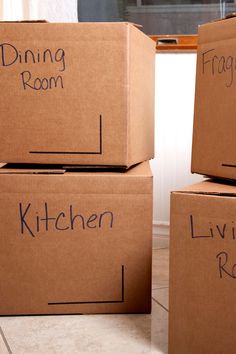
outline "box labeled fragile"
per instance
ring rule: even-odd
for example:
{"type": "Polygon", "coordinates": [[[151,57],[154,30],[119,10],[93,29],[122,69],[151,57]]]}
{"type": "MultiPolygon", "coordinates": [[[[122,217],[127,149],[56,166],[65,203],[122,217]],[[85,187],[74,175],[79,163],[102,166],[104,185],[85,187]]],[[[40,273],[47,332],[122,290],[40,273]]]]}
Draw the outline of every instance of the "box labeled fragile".
{"type": "Polygon", "coordinates": [[[195,97],[195,107],[192,152],[192,172],[222,178],[236,179],[236,143],[235,136],[236,122],[235,118],[236,104],[235,96],[236,80],[236,18],[231,18],[202,25],[199,28],[199,34],[197,56],[196,90],[195,97]]]}

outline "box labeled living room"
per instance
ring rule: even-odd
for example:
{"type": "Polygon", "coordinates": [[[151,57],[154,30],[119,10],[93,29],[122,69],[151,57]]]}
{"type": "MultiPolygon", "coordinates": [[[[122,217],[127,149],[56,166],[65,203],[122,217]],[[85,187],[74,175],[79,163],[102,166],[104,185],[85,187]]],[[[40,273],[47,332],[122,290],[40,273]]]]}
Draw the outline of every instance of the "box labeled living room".
{"type": "Polygon", "coordinates": [[[236,222],[235,218],[236,204],[236,184],[225,184],[214,181],[205,181],[172,193],[171,202],[170,286],[169,321],[169,353],[193,354],[206,353],[220,353],[235,354],[234,332],[235,328],[235,315],[236,307],[235,303],[236,277],[236,222]]]}

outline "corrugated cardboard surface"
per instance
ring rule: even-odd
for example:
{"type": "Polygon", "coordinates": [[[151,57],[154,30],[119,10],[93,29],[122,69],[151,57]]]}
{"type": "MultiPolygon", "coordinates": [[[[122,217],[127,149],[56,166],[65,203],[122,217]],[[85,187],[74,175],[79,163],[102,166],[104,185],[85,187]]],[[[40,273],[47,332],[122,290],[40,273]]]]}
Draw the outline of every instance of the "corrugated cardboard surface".
{"type": "Polygon", "coordinates": [[[151,308],[151,265],[152,243],[152,177],[148,163],[143,163],[124,173],[110,172],[66,172],[62,174],[32,174],[27,172],[20,174],[0,174],[0,233],[1,237],[0,252],[0,315],[83,313],[149,313],[151,308]]]}
{"type": "Polygon", "coordinates": [[[154,147],[154,119],[150,119],[149,117],[154,117],[154,99],[155,75],[154,71],[155,61],[155,56],[150,55],[150,42],[146,40],[145,36],[140,34],[134,26],[130,26],[130,52],[129,50],[130,60],[129,68],[130,76],[130,88],[129,95],[130,113],[129,134],[128,157],[128,161],[131,161],[131,165],[140,160],[140,156],[145,156],[144,160],[148,160],[153,155],[154,147]]]}
{"type": "Polygon", "coordinates": [[[199,33],[196,86],[194,127],[193,134],[192,167],[192,172],[225,178],[236,179],[236,142],[234,133],[236,128],[235,112],[236,108],[235,92],[236,84],[236,18],[215,22],[200,26],[199,33]]]}
{"type": "Polygon", "coordinates": [[[0,125],[1,136],[0,147],[0,161],[12,162],[76,164],[91,165],[117,165],[126,167],[153,157],[154,83],[155,42],[130,23],[1,23],[0,66],[0,87],[1,93],[0,108],[1,112],[0,125]]]}
{"type": "Polygon", "coordinates": [[[235,330],[236,330],[235,320],[236,306],[235,302],[236,280],[235,266],[236,262],[236,249],[235,245],[236,239],[235,219],[236,211],[236,185],[226,186],[209,182],[205,182],[172,194],[171,205],[170,279],[169,354],[198,354],[202,353],[221,354],[234,354],[236,350],[235,330]]]}

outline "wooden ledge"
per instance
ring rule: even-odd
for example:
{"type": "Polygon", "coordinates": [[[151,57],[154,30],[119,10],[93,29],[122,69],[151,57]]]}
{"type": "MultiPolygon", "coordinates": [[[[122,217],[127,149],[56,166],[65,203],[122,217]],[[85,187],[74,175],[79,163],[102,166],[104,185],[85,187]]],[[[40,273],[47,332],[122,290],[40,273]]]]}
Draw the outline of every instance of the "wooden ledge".
{"type": "Polygon", "coordinates": [[[156,43],[156,50],[157,52],[162,51],[196,51],[197,47],[197,45],[198,35],[150,35],[149,37],[155,41],[156,43]]]}

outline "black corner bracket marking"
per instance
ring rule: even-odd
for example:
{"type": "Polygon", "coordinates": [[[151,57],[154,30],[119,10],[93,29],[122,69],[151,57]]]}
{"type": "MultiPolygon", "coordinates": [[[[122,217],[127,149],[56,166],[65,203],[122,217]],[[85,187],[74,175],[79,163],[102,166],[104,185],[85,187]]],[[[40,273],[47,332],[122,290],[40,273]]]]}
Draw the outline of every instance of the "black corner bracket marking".
{"type": "Polygon", "coordinates": [[[91,304],[108,304],[123,303],[125,302],[124,289],[124,280],[125,282],[124,273],[124,265],[122,265],[121,270],[121,299],[119,300],[109,300],[91,301],[75,301],[57,302],[49,302],[48,304],[49,306],[54,305],[52,306],[59,305],[72,305],[91,304]]]}
{"type": "Polygon", "coordinates": [[[222,163],[221,166],[223,167],[227,167],[236,168],[236,165],[234,164],[230,164],[222,163]]]}
{"type": "Polygon", "coordinates": [[[99,117],[99,151],[66,151],[68,152],[62,151],[29,151],[30,154],[54,154],[54,155],[58,154],[63,155],[61,154],[68,155],[102,155],[102,151],[103,135],[102,116],[101,114],[99,117]]]}

